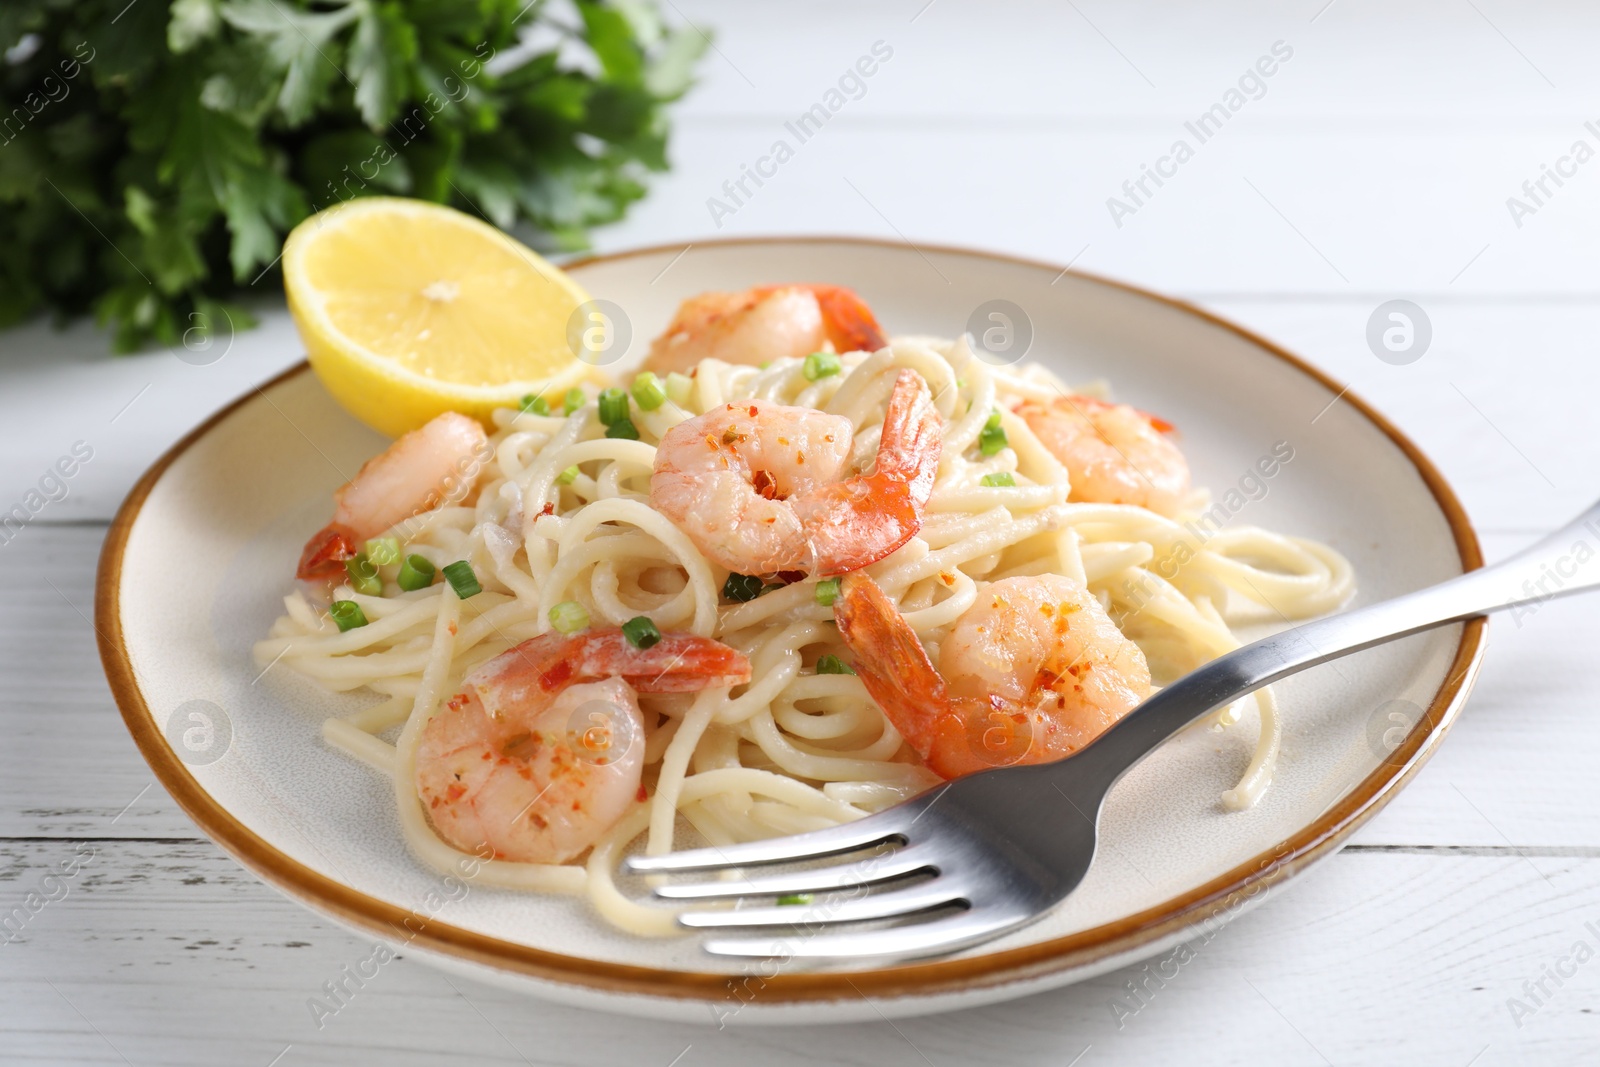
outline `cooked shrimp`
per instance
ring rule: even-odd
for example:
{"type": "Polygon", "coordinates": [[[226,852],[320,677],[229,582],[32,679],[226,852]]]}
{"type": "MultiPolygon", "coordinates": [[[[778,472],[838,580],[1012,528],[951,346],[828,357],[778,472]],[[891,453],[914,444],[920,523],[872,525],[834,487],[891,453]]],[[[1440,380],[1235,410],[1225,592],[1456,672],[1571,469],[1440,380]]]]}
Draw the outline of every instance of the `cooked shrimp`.
{"type": "Polygon", "coordinates": [[[386,450],[365,463],[352,480],[334,492],[335,510],[332,522],[306,541],[296,576],[303,579],[336,577],[343,573],[343,562],[356,555],[362,542],[387,530],[408,517],[431,510],[456,497],[471,483],[473,466],[489,456],[490,448],[484,429],[474,418],[448,411],[394,441],[386,450]]]}
{"type": "Polygon", "coordinates": [[[817,285],[760,286],[740,293],[707,292],[683,301],[669,327],[653,342],[644,368],[658,372],[688,372],[702,359],[715,358],[728,363],[753,365],[776,359],[802,357],[831,343],[836,352],[875,351],[887,343],[869,307],[853,291],[839,286],[817,285]]]}
{"type": "Polygon", "coordinates": [[[416,787],[434,828],[449,844],[472,853],[487,845],[498,859],[561,864],[591,847],[642,795],[645,731],[636,694],[643,692],[684,692],[747,683],[751,664],[741,653],[712,639],[670,633],[649,649],[635,649],[617,629],[566,636],[550,633],[529,640],[478,667],[425,727],[417,754],[416,787]]]}
{"type": "Polygon", "coordinates": [[[722,406],[667,430],[658,447],[650,487],[651,504],[678,526],[711,559],[736,573],[761,575],[799,570],[825,577],[855,570],[882,559],[907,542],[920,528],[941,453],[942,426],[925,382],[912,370],[901,369],[890,395],[874,472],[840,480],[851,451],[853,428],[850,420],[810,408],[794,407],[757,399],[722,406]]]}
{"type": "Polygon", "coordinates": [[[987,586],[942,643],[937,671],[918,638],[888,598],[865,574],[847,577],[834,607],[841,636],[856,656],[854,668],[874,700],[929,768],[946,779],[1004,764],[1051,762],[1081,749],[1150,694],[1150,673],[1143,652],[1120,632],[1093,595],[1075,579],[1049,574],[1004,579],[987,586]]]}
{"type": "Polygon", "coordinates": [[[1179,513],[1190,493],[1190,474],[1186,459],[1165,433],[1173,429],[1169,423],[1124,404],[1115,404],[1076,394],[1047,403],[1025,399],[1015,410],[1044,445],[1069,471],[1071,500],[1138,505],[1172,518],[1179,513]]]}

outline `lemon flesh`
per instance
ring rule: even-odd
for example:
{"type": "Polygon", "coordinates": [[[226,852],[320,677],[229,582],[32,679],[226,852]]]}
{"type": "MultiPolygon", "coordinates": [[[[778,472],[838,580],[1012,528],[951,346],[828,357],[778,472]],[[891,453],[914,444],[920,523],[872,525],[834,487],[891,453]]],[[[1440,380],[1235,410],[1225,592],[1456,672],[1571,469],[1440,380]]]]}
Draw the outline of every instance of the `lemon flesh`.
{"type": "Polygon", "coordinates": [[[558,395],[580,381],[602,379],[599,369],[577,359],[568,342],[568,323],[589,296],[563,272],[503,232],[454,209],[421,201],[374,197],[335,206],[302,222],[286,239],[283,267],[289,305],[314,370],[328,390],[351,414],[384,433],[397,437],[445,411],[458,411],[486,422],[494,408],[513,406],[527,393],[558,395]]]}

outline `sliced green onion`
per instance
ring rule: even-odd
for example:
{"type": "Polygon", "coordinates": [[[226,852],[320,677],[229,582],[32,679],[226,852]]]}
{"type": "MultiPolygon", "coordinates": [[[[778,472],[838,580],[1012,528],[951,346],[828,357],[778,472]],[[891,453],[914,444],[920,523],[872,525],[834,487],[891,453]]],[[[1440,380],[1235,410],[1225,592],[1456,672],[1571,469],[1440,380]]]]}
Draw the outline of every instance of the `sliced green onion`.
{"type": "Polygon", "coordinates": [[[563,410],[563,415],[570,415],[587,403],[587,397],[580,388],[575,387],[568,390],[564,397],[563,410]]]}
{"type": "Polygon", "coordinates": [[[377,573],[377,568],[365,553],[361,553],[345,561],[345,566],[352,588],[358,593],[370,596],[382,596],[383,584],[377,573]]]}
{"type": "Polygon", "coordinates": [[[638,374],[632,383],[631,390],[634,399],[641,410],[650,411],[657,410],[668,397],[659,378],[652,372],[646,371],[638,374]]]}
{"type": "Polygon", "coordinates": [[[575,601],[567,601],[558,604],[551,608],[548,614],[554,628],[564,634],[570,634],[587,628],[590,623],[590,617],[583,605],[575,601]]]}
{"type": "Polygon", "coordinates": [[[694,379],[686,375],[676,372],[670,372],[665,381],[665,390],[669,399],[680,406],[687,406],[693,389],[694,379]]]}
{"type": "Polygon", "coordinates": [[[819,675],[829,674],[834,675],[855,675],[856,671],[849,665],[836,656],[830,654],[819,657],[815,667],[815,673],[819,675]]]}
{"type": "Polygon", "coordinates": [[[1001,415],[1000,411],[995,411],[989,417],[979,435],[978,440],[981,454],[986,457],[991,457],[1009,445],[1007,431],[1001,426],[1001,415]]]}
{"type": "Polygon", "coordinates": [[[803,374],[807,380],[814,381],[838,374],[842,369],[842,362],[837,354],[825,352],[813,352],[805,357],[803,365],[803,374]]]}
{"type": "Polygon", "coordinates": [[[481,592],[482,588],[469,562],[464,560],[451,563],[442,568],[443,573],[458,597],[465,600],[481,592]]]}
{"type": "Polygon", "coordinates": [[[602,424],[609,426],[621,420],[627,419],[629,415],[628,395],[619,388],[609,387],[600,392],[598,396],[598,416],[602,424]]]}
{"type": "Polygon", "coordinates": [[[984,475],[980,480],[980,485],[987,487],[1016,487],[1015,478],[1011,472],[999,472],[984,475]]]}
{"type": "Polygon", "coordinates": [[[606,438],[632,440],[639,440],[640,436],[637,428],[631,420],[625,417],[608,424],[605,434],[606,438]]]}
{"type": "Polygon", "coordinates": [[[723,598],[737,602],[747,602],[760,596],[765,590],[764,582],[759,577],[734,573],[730,573],[722,589],[723,598]]]}
{"type": "Polygon", "coordinates": [[[816,604],[826,607],[832,606],[839,595],[841,590],[841,580],[837,578],[831,578],[817,582],[814,594],[816,604]]]}
{"type": "Polygon", "coordinates": [[[375,566],[384,566],[399,562],[400,558],[400,546],[398,538],[393,536],[388,536],[366,540],[364,547],[364,553],[375,566]]]}
{"type": "Polygon", "coordinates": [[[572,485],[581,472],[577,465],[572,465],[560,472],[556,479],[559,484],[566,485],[572,485]]]}
{"type": "Polygon", "coordinates": [[[352,629],[366,626],[368,621],[360,605],[353,601],[341,600],[332,602],[329,609],[330,615],[341,633],[352,629]]]}
{"type": "Polygon", "coordinates": [[[543,396],[537,396],[530,394],[522,398],[519,407],[522,412],[545,416],[550,414],[548,403],[543,396]]]}
{"type": "Polygon", "coordinates": [[[797,893],[795,894],[786,894],[777,897],[776,904],[780,906],[793,906],[810,904],[814,898],[812,893],[797,893]]]}
{"type": "Polygon", "coordinates": [[[436,571],[435,566],[426,558],[420,555],[414,554],[405,557],[397,577],[397,583],[404,591],[414,591],[426,588],[432,584],[436,571]]]}
{"type": "Polygon", "coordinates": [[[643,650],[652,647],[663,639],[660,631],[649,617],[640,615],[623,624],[621,629],[629,644],[635,648],[643,650]]]}

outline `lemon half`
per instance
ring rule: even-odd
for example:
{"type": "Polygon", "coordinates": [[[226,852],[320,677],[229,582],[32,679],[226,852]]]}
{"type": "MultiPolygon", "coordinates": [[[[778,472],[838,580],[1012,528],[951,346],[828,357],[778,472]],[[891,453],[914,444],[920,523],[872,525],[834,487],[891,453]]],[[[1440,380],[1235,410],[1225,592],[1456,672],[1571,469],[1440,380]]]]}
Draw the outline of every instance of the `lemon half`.
{"type": "Polygon", "coordinates": [[[568,340],[568,323],[589,295],[560,270],[505,233],[462,212],[430,202],[372,196],[332,207],[300,223],[286,239],[282,263],[289,306],[313,368],[326,388],[350,413],[381,432],[397,437],[445,411],[457,411],[487,422],[493,408],[513,406],[527,393],[558,396],[578,382],[604,378],[598,368],[577,358],[568,340]]]}

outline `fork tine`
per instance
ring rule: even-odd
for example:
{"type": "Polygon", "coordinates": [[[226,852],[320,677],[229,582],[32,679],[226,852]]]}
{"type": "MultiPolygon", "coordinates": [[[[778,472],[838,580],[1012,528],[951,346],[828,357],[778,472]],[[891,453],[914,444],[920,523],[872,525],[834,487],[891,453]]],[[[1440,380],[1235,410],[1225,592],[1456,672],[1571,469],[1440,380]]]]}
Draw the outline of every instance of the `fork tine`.
{"type": "Polygon", "coordinates": [[[707,870],[753,866],[821,858],[871,847],[899,838],[926,805],[917,799],[851,823],[798,835],[720,847],[712,847],[647,857],[639,856],[628,857],[622,864],[626,873],[645,874],[707,870]]]}
{"type": "Polygon", "coordinates": [[[710,899],[749,896],[772,896],[848,889],[896,879],[934,867],[934,855],[923,847],[905,849],[891,854],[870,856],[856,862],[796,871],[787,871],[761,876],[685,884],[664,884],[654,888],[655,896],[675,900],[710,899]]]}
{"type": "Polygon", "coordinates": [[[899,917],[963,901],[963,895],[945,879],[937,879],[911,888],[843,900],[823,900],[812,906],[785,905],[727,910],[687,912],[677,916],[681,925],[694,928],[812,925],[827,923],[838,923],[899,917]]]}
{"type": "Polygon", "coordinates": [[[1024,925],[1034,917],[1031,913],[978,907],[950,916],[883,929],[854,932],[847,931],[811,936],[804,933],[763,937],[709,939],[702,946],[709,954],[746,958],[795,958],[843,960],[872,957],[912,958],[948,952],[992,938],[1007,930],[1024,925]]]}

